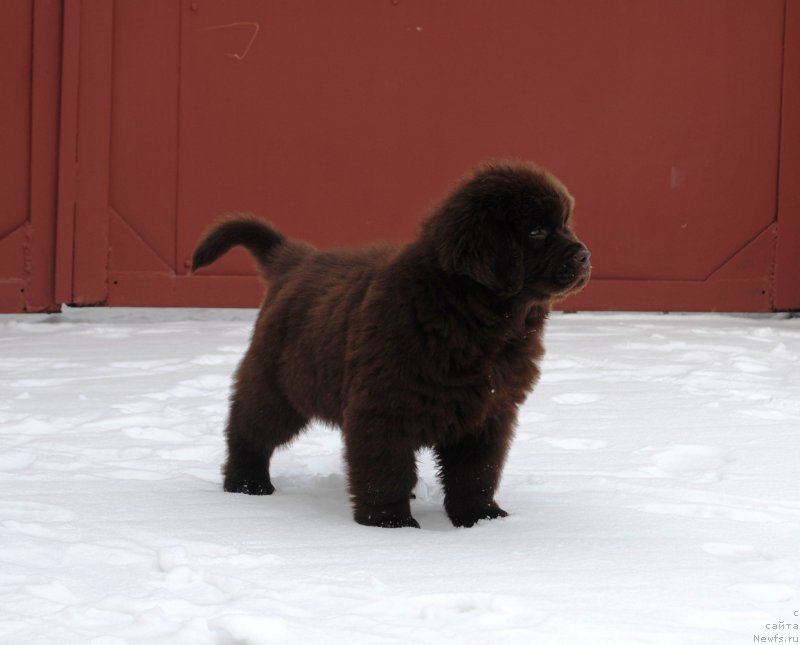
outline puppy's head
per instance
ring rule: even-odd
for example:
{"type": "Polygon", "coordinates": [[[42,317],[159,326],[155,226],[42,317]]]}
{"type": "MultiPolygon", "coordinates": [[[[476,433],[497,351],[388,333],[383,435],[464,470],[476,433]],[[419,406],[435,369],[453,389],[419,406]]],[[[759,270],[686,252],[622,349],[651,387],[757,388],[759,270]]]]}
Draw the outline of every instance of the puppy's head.
{"type": "Polygon", "coordinates": [[[581,289],[588,281],[591,268],[588,249],[580,242],[571,229],[571,218],[574,201],[561,182],[545,170],[522,164],[492,164],[482,168],[459,186],[442,204],[424,226],[423,235],[433,246],[442,269],[448,273],[465,275],[504,298],[520,297],[533,300],[549,300],[562,298],[581,289]]]}

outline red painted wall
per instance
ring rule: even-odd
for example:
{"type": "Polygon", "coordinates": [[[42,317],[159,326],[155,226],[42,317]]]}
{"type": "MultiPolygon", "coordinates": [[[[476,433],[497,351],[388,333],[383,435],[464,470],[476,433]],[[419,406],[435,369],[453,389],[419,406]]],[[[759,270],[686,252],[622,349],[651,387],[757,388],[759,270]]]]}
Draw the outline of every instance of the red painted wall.
{"type": "Polygon", "coordinates": [[[196,277],[187,275],[192,249],[203,229],[221,212],[249,209],[276,222],[287,233],[326,246],[409,239],[432,204],[471,167],[491,158],[522,158],[539,162],[560,176],[576,196],[578,231],[593,251],[594,279],[588,290],[563,305],[575,309],[718,310],[766,311],[799,307],[797,243],[800,237],[796,174],[800,123],[797,0],[535,0],[436,2],[421,0],[352,0],[346,3],[286,0],[64,0],[63,17],[55,301],[88,304],[141,305],[256,306],[262,293],[245,253],[237,251],[196,277]]]}

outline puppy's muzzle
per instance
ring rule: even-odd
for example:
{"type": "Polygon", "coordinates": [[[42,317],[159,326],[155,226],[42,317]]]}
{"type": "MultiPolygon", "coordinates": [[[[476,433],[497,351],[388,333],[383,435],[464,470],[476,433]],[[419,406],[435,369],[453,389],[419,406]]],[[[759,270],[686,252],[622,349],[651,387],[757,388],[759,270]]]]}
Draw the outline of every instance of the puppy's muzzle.
{"type": "Polygon", "coordinates": [[[573,257],[573,262],[580,270],[584,270],[590,268],[590,260],[591,254],[589,250],[585,247],[581,247],[578,251],[576,251],[573,257]]]}
{"type": "Polygon", "coordinates": [[[556,274],[555,278],[557,283],[562,286],[568,286],[572,285],[588,276],[591,270],[591,265],[590,261],[591,255],[590,251],[584,246],[579,243],[570,248],[563,263],[556,274]]]}

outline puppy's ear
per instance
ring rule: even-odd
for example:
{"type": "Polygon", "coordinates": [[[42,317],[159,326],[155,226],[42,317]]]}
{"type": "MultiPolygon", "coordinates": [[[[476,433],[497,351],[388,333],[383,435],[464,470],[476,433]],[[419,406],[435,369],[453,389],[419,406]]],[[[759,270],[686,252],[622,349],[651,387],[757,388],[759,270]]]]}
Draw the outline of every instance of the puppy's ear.
{"type": "Polygon", "coordinates": [[[435,248],[440,265],[448,273],[466,275],[500,295],[509,296],[519,293],[523,287],[524,274],[522,248],[511,216],[513,207],[506,195],[488,195],[483,191],[475,191],[473,186],[467,184],[451,195],[425,225],[424,233],[435,248]]]}

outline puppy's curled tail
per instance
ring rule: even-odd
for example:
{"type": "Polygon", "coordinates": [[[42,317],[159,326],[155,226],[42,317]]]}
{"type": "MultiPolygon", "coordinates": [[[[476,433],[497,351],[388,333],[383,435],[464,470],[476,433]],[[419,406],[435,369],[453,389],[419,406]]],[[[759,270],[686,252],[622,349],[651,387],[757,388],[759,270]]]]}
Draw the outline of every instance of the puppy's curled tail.
{"type": "Polygon", "coordinates": [[[192,272],[212,263],[233,247],[239,245],[248,250],[256,259],[262,270],[266,270],[269,264],[270,259],[275,249],[286,242],[286,238],[272,226],[251,214],[236,214],[226,216],[213,225],[205,235],[194,251],[192,262],[192,272]]]}

